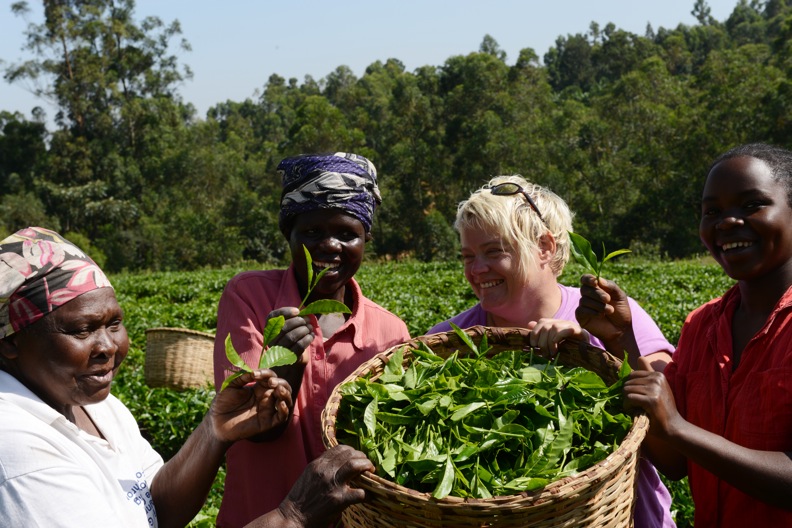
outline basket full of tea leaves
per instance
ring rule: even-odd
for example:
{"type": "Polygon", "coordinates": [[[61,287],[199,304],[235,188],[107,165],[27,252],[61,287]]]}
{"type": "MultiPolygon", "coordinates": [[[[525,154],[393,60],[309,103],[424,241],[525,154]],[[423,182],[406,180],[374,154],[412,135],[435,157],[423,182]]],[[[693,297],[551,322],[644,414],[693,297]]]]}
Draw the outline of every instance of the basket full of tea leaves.
{"type": "Polygon", "coordinates": [[[621,385],[629,367],[601,349],[574,341],[561,342],[557,355],[551,360],[529,346],[527,329],[475,327],[421,337],[394,347],[369,360],[334,390],[323,413],[323,438],[328,448],[340,442],[362,450],[376,466],[376,474],[366,473],[354,482],[367,491],[367,501],[344,510],[344,525],[354,527],[611,526],[631,526],[639,445],[646,433],[648,422],[645,416],[624,414],[621,385]]]}

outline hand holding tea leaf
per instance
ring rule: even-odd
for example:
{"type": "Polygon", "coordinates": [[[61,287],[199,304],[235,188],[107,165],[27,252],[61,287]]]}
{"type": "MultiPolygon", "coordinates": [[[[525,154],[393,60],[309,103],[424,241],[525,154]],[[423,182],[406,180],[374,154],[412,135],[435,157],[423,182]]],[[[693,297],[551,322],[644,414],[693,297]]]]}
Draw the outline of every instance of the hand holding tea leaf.
{"type": "MultiPolygon", "coordinates": [[[[264,349],[259,362],[258,369],[265,369],[291,365],[298,361],[298,357],[293,351],[286,347],[272,344],[285,328],[286,320],[283,314],[268,318],[262,333],[264,349]]],[[[320,315],[332,313],[351,313],[350,309],[342,303],[331,299],[321,299],[304,306],[311,293],[328,269],[324,269],[318,274],[314,275],[313,271],[312,258],[308,250],[303,246],[306,258],[308,284],[308,288],[305,296],[302,300],[297,317],[303,317],[309,315],[320,315]]],[[[239,370],[226,378],[221,387],[221,391],[232,381],[246,372],[253,371],[238,354],[234,348],[229,334],[225,341],[225,352],[229,362],[239,370]]],[[[276,310],[272,313],[277,313],[282,310],[276,310]]],[[[308,345],[299,347],[303,349],[308,345]]]]}
{"type": "Polygon", "coordinates": [[[570,231],[569,234],[572,245],[572,254],[576,261],[593,272],[597,279],[600,278],[602,269],[605,262],[619,255],[631,252],[629,249],[622,249],[606,254],[605,246],[603,242],[602,249],[603,259],[599,260],[597,256],[592,249],[590,242],[582,236],[570,231]]]}

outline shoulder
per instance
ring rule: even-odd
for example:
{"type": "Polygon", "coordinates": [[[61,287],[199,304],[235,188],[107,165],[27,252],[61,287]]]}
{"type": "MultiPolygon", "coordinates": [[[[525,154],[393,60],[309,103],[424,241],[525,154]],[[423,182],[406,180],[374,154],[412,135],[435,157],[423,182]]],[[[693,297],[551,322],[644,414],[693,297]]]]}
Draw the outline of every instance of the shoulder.
{"type": "Polygon", "coordinates": [[[468,327],[486,323],[486,317],[485,313],[478,302],[477,304],[465,311],[460,313],[453,317],[434,326],[427,331],[427,334],[432,334],[442,332],[446,332],[451,330],[451,323],[463,329],[468,327]]]}
{"type": "Polygon", "coordinates": [[[286,274],[287,270],[283,269],[275,269],[271,270],[255,270],[242,272],[236,275],[229,280],[226,286],[225,290],[234,290],[248,288],[252,286],[266,286],[272,284],[280,284],[286,274]]]}

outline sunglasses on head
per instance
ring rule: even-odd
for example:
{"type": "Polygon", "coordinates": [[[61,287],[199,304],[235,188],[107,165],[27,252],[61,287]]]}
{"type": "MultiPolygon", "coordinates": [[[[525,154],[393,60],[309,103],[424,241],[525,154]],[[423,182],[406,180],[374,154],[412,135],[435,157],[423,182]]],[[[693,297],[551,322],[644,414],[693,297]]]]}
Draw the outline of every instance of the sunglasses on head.
{"type": "Polygon", "coordinates": [[[528,203],[542,221],[544,224],[544,220],[536,204],[529,194],[518,184],[510,182],[504,182],[491,187],[490,190],[493,195],[504,196],[511,196],[517,194],[521,194],[524,196],[528,203]]]}

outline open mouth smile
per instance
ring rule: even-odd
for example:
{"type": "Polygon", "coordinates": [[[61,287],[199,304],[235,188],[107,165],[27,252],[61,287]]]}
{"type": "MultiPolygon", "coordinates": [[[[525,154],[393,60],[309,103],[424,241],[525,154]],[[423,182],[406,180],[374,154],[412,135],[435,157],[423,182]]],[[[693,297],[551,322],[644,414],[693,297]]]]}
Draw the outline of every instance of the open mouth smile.
{"type": "Polygon", "coordinates": [[[721,247],[722,251],[727,251],[740,248],[744,248],[752,246],[754,244],[751,242],[730,242],[722,245],[721,247]]]}

